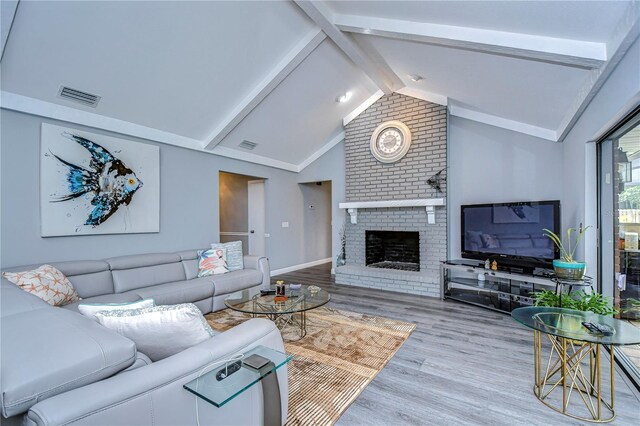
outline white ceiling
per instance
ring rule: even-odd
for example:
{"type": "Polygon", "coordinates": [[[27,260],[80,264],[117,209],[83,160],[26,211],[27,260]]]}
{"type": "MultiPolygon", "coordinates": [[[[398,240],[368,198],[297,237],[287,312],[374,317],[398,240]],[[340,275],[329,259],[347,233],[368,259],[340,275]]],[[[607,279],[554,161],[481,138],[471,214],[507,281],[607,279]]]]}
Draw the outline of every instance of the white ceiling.
{"type": "Polygon", "coordinates": [[[349,1],[327,1],[332,11],[341,14],[357,15],[476,28],[589,41],[606,41],[611,34],[612,30],[622,18],[629,2],[614,0],[602,1],[487,1],[349,1]]]}
{"type": "Polygon", "coordinates": [[[260,144],[251,153],[275,158],[289,163],[298,164],[342,132],[342,118],[377,91],[375,85],[350,61],[337,49],[331,40],[325,39],[301,65],[292,72],[286,80],[282,83],[222,142],[222,146],[235,147],[244,139],[260,144]],[[353,94],[349,103],[342,104],[336,102],[337,95],[349,91],[353,94]]]}
{"type": "Polygon", "coordinates": [[[56,98],[59,86],[63,84],[102,96],[98,109],[86,108],[89,111],[196,139],[205,139],[214,124],[227,114],[230,107],[239,102],[297,43],[314,25],[293,5],[284,2],[242,4],[230,2],[92,2],[29,2],[21,1],[2,62],[2,90],[78,108],[85,108],[56,98]]]}
{"type": "Polygon", "coordinates": [[[505,56],[491,55],[478,52],[437,46],[409,41],[394,40],[380,37],[357,35],[355,39],[368,38],[394,71],[403,81],[406,86],[446,96],[457,103],[473,110],[544,128],[554,129],[558,127],[564,114],[571,104],[573,97],[585,82],[589,72],[584,69],[557,65],[536,61],[528,61],[505,56]],[[410,80],[408,74],[419,74],[425,79],[417,83],[410,80]],[[530,92],[535,86],[535,96],[530,92]]]}
{"type": "Polygon", "coordinates": [[[344,118],[384,93],[395,91],[449,105],[452,114],[552,140],[560,139],[639,33],[640,7],[630,1],[509,1],[338,1],[306,3],[301,1],[94,2],[20,1],[1,62],[2,107],[75,122],[296,171],[341,139],[344,118]],[[61,83],[103,97],[95,109],[56,97],[61,83]],[[258,143],[257,149],[248,152],[237,146],[243,139],[258,143]],[[336,103],[336,98],[348,90],[354,95],[346,104],[336,103]],[[408,73],[425,77],[418,83],[409,80],[408,73]]]}

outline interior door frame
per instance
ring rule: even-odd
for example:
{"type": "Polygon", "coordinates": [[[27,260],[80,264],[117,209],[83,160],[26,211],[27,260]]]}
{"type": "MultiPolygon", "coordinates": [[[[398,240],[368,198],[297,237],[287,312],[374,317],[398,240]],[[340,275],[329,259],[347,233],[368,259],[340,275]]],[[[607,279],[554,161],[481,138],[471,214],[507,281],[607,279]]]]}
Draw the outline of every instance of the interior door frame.
{"type": "Polygon", "coordinates": [[[262,179],[258,179],[248,181],[248,199],[247,203],[248,209],[248,254],[252,255],[267,256],[266,221],[266,180],[262,179]],[[254,223],[256,212],[262,210],[261,219],[258,223],[254,223]],[[262,249],[252,247],[255,243],[257,238],[260,238],[262,249]]]}

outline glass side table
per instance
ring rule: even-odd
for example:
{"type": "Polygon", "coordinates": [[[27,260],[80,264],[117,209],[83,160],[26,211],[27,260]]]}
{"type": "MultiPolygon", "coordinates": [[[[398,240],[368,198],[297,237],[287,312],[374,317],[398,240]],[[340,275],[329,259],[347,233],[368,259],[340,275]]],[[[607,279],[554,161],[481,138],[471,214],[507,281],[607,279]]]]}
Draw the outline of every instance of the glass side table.
{"type": "Polygon", "coordinates": [[[543,307],[525,307],[515,309],[511,314],[512,318],[523,325],[534,330],[534,394],[542,403],[563,414],[581,420],[593,422],[609,422],[615,418],[615,393],[614,381],[615,373],[614,346],[640,344],[640,329],[610,316],[603,316],[594,313],[561,308],[543,307]],[[604,389],[601,371],[601,346],[609,349],[610,359],[610,389],[604,389]],[[582,325],[583,321],[608,325],[615,331],[612,335],[592,334],[582,325]],[[551,346],[548,352],[548,359],[543,366],[543,334],[547,336],[551,346]],[[570,404],[572,395],[578,404],[570,404]],[[607,392],[610,398],[605,398],[607,392]]]}
{"type": "Polygon", "coordinates": [[[233,370],[236,362],[232,361],[216,366],[201,376],[185,384],[183,388],[216,407],[221,407],[257,383],[261,382],[263,391],[264,425],[281,425],[281,399],[276,370],[285,365],[293,359],[293,355],[289,355],[264,346],[258,346],[243,354],[241,364],[237,370],[229,374],[233,370]],[[267,359],[268,363],[260,369],[254,369],[243,362],[255,354],[267,359]]]}

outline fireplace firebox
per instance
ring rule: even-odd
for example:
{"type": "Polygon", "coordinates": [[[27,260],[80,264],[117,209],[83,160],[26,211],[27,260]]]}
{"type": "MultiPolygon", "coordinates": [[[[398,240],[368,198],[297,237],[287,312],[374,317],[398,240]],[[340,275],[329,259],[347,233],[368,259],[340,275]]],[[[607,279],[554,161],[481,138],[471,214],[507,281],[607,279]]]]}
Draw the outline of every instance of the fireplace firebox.
{"type": "Polygon", "coordinates": [[[420,271],[419,232],[381,231],[372,231],[368,230],[365,232],[366,244],[365,258],[367,267],[414,271],[420,271]]]}

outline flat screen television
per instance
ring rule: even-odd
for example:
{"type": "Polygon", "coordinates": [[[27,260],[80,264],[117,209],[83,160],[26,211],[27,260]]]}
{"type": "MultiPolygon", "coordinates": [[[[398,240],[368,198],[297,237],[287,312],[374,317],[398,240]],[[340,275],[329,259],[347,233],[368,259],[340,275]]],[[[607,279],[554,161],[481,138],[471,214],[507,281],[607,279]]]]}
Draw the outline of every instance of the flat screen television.
{"type": "Polygon", "coordinates": [[[506,266],[531,270],[536,267],[543,268],[551,268],[553,259],[558,257],[559,253],[557,249],[550,239],[543,234],[543,228],[550,229],[559,235],[560,229],[560,201],[536,201],[467,205],[461,206],[461,244],[463,258],[482,260],[496,260],[500,266],[506,266]]]}

